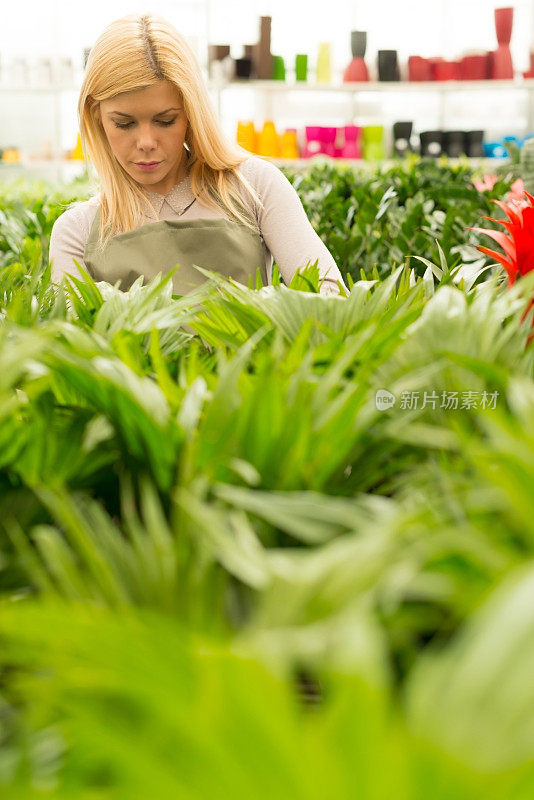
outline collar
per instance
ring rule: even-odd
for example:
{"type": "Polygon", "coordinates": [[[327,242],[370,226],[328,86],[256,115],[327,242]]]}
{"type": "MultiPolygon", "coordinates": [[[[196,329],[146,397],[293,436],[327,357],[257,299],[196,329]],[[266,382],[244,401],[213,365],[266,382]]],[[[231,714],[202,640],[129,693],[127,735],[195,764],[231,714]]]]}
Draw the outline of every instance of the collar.
{"type": "Polygon", "coordinates": [[[195,198],[191,188],[191,181],[189,175],[176,185],[165,195],[150,191],[145,189],[145,193],[152,204],[156,213],[156,217],[147,202],[146,205],[146,215],[154,219],[158,219],[165,201],[176,214],[182,214],[195,198]]]}

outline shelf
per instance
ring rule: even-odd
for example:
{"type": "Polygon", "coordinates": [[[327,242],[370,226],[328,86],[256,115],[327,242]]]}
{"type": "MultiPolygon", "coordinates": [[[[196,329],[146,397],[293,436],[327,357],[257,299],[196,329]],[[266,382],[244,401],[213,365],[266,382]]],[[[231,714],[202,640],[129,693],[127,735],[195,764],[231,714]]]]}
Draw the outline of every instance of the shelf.
{"type": "MultiPolygon", "coordinates": [[[[274,158],[266,159],[277,166],[287,166],[301,169],[323,163],[334,165],[350,166],[356,168],[375,167],[377,163],[384,165],[389,165],[400,163],[400,159],[386,159],[379,162],[362,159],[352,159],[334,158],[322,154],[309,158],[290,159],[274,158]]],[[[60,159],[40,160],[28,160],[14,164],[5,164],[0,161],[0,176],[3,171],[16,169],[23,171],[54,169],[63,168],[67,170],[83,172],[86,162],[75,160],[60,159]]],[[[473,166],[498,166],[506,163],[509,159],[491,158],[469,158],[447,158],[447,163],[454,165],[468,163],[473,166]]]]}
{"type": "MultiPolygon", "coordinates": [[[[386,168],[403,162],[399,159],[385,159],[378,162],[361,159],[353,159],[333,158],[323,154],[304,159],[291,159],[271,158],[267,159],[278,167],[287,167],[299,170],[309,168],[316,165],[327,164],[331,166],[348,166],[354,169],[376,169],[377,165],[386,168]]],[[[465,158],[447,158],[447,164],[454,166],[468,163],[471,166],[475,167],[482,166],[488,168],[494,168],[509,162],[509,159],[491,158],[465,158]]],[[[442,156],[435,159],[438,163],[442,156]]]]}
{"type": "Polygon", "coordinates": [[[38,86],[0,86],[0,93],[47,93],[70,92],[79,92],[81,84],[79,85],[62,84],[60,85],[38,86]]]}
{"type": "Polygon", "coordinates": [[[476,92],[485,91],[534,90],[534,79],[517,79],[512,80],[452,81],[411,82],[407,81],[377,82],[379,81],[338,83],[332,84],[304,82],[291,82],[271,80],[253,80],[243,79],[223,83],[211,82],[209,88],[218,91],[234,88],[248,88],[270,92],[285,92],[290,91],[351,93],[370,92],[441,92],[448,93],[461,91],[476,92]]]}
{"type": "Polygon", "coordinates": [[[11,164],[0,162],[0,180],[4,182],[21,179],[38,179],[64,181],[70,181],[83,174],[85,170],[85,162],[79,160],[57,159],[37,159],[33,160],[29,159],[25,159],[19,162],[11,164]]]}
{"type": "Polygon", "coordinates": [[[56,168],[59,166],[65,166],[68,168],[81,167],[85,167],[85,161],[80,159],[56,158],[51,158],[47,159],[43,158],[30,158],[23,156],[20,161],[13,163],[5,163],[0,158],[0,169],[13,168],[11,167],[20,168],[56,168]]]}
{"type": "MultiPolygon", "coordinates": [[[[252,80],[244,79],[220,83],[213,81],[208,82],[210,90],[219,91],[235,88],[245,88],[270,92],[285,92],[289,91],[310,92],[335,92],[342,93],[379,92],[394,93],[415,92],[443,92],[448,93],[461,91],[476,92],[485,91],[534,90],[534,79],[518,79],[511,80],[452,81],[409,82],[411,81],[388,82],[370,81],[366,82],[326,83],[267,80],[252,80]]],[[[0,93],[35,93],[80,92],[80,83],[44,86],[0,86],[0,93]]]]}

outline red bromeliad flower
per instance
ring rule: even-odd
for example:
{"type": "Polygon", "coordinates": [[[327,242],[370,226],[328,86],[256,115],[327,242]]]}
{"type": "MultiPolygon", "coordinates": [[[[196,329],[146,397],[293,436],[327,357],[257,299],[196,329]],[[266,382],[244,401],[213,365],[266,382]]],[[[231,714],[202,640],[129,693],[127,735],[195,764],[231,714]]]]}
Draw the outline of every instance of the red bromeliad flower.
{"type": "MultiPolygon", "coordinates": [[[[476,232],[482,233],[494,239],[502,248],[505,254],[480,246],[476,248],[493,258],[503,266],[508,276],[508,287],[512,286],[518,278],[534,270],[534,197],[525,191],[523,199],[509,198],[509,204],[496,200],[492,201],[502,209],[509,220],[497,220],[488,217],[484,218],[502,225],[506,229],[507,233],[490,229],[472,228],[476,232]]],[[[523,321],[534,304],[532,299],[523,315],[523,321]]],[[[528,344],[534,340],[534,333],[528,337],[528,344]]],[[[534,327],[534,317],[531,325],[534,327]]]]}
{"type": "Polygon", "coordinates": [[[497,200],[492,201],[502,209],[509,220],[497,220],[488,217],[484,218],[502,225],[508,232],[479,228],[470,228],[475,231],[484,234],[495,240],[504,249],[504,254],[479,245],[477,249],[493,258],[503,266],[508,276],[508,287],[512,286],[518,278],[534,270],[534,197],[528,193],[524,191],[525,199],[520,202],[514,200],[513,205],[497,200]]]}

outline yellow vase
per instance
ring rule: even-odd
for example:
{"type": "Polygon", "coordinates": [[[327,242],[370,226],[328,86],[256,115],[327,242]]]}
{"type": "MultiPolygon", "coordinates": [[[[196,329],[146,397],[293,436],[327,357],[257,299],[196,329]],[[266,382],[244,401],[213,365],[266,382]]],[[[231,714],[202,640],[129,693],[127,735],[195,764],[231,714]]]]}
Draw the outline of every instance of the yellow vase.
{"type": "Polygon", "coordinates": [[[297,131],[294,129],[288,129],[282,134],[281,141],[281,157],[285,159],[298,159],[299,155],[297,137],[297,131]]]}
{"type": "Polygon", "coordinates": [[[11,148],[7,148],[3,151],[2,158],[2,162],[8,164],[15,164],[20,162],[20,152],[17,148],[13,148],[9,147],[11,148]]]}
{"type": "Polygon", "coordinates": [[[70,152],[70,158],[76,160],[84,160],[84,156],[82,146],[80,132],[77,135],[77,140],[75,148],[70,152]]]}
{"type": "Polygon", "coordinates": [[[280,157],[281,151],[279,138],[273,121],[267,120],[264,124],[263,128],[258,137],[258,154],[263,156],[275,158],[280,157]]]}
{"type": "Polygon", "coordinates": [[[316,70],[316,81],[319,83],[331,83],[331,48],[330,43],[320,43],[319,48],[316,70]]]}
{"type": "Polygon", "coordinates": [[[237,143],[246,150],[252,153],[256,153],[256,133],[253,122],[249,121],[245,122],[240,120],[237,125],[237,143]]]}

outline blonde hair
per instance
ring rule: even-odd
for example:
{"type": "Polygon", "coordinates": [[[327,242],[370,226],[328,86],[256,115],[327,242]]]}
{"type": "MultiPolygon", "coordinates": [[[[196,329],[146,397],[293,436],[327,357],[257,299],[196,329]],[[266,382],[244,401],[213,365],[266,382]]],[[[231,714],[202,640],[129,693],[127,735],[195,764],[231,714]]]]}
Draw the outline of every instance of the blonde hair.
{"type": "Polygon", "coordinates": [[[100,180],[100,246],[104,248],[110,236],[134,229],[148,199],[138,183],[127,173],[114,156],[97,112],[100,102],[110,99],[121,93],[146,88],[164,80],[171,82],[181,94],[185,113],[189,123],[185,143],[189,153],[188,161],[192,192],[199,201],[213,208],[223,209],[231,218],[257,231],[257,225],[240,192],[240,185],[260,207],[262,202],[250,184],[237,168],[251,154],[228,140],[222,131],[213,108],[197,59],[184,37],[166,20],[154,14],[125,16],[111,23],[100,36],[90,51],[78,104],[78,113],[81,141],[86,160],[92,162],[100,180]]]}

